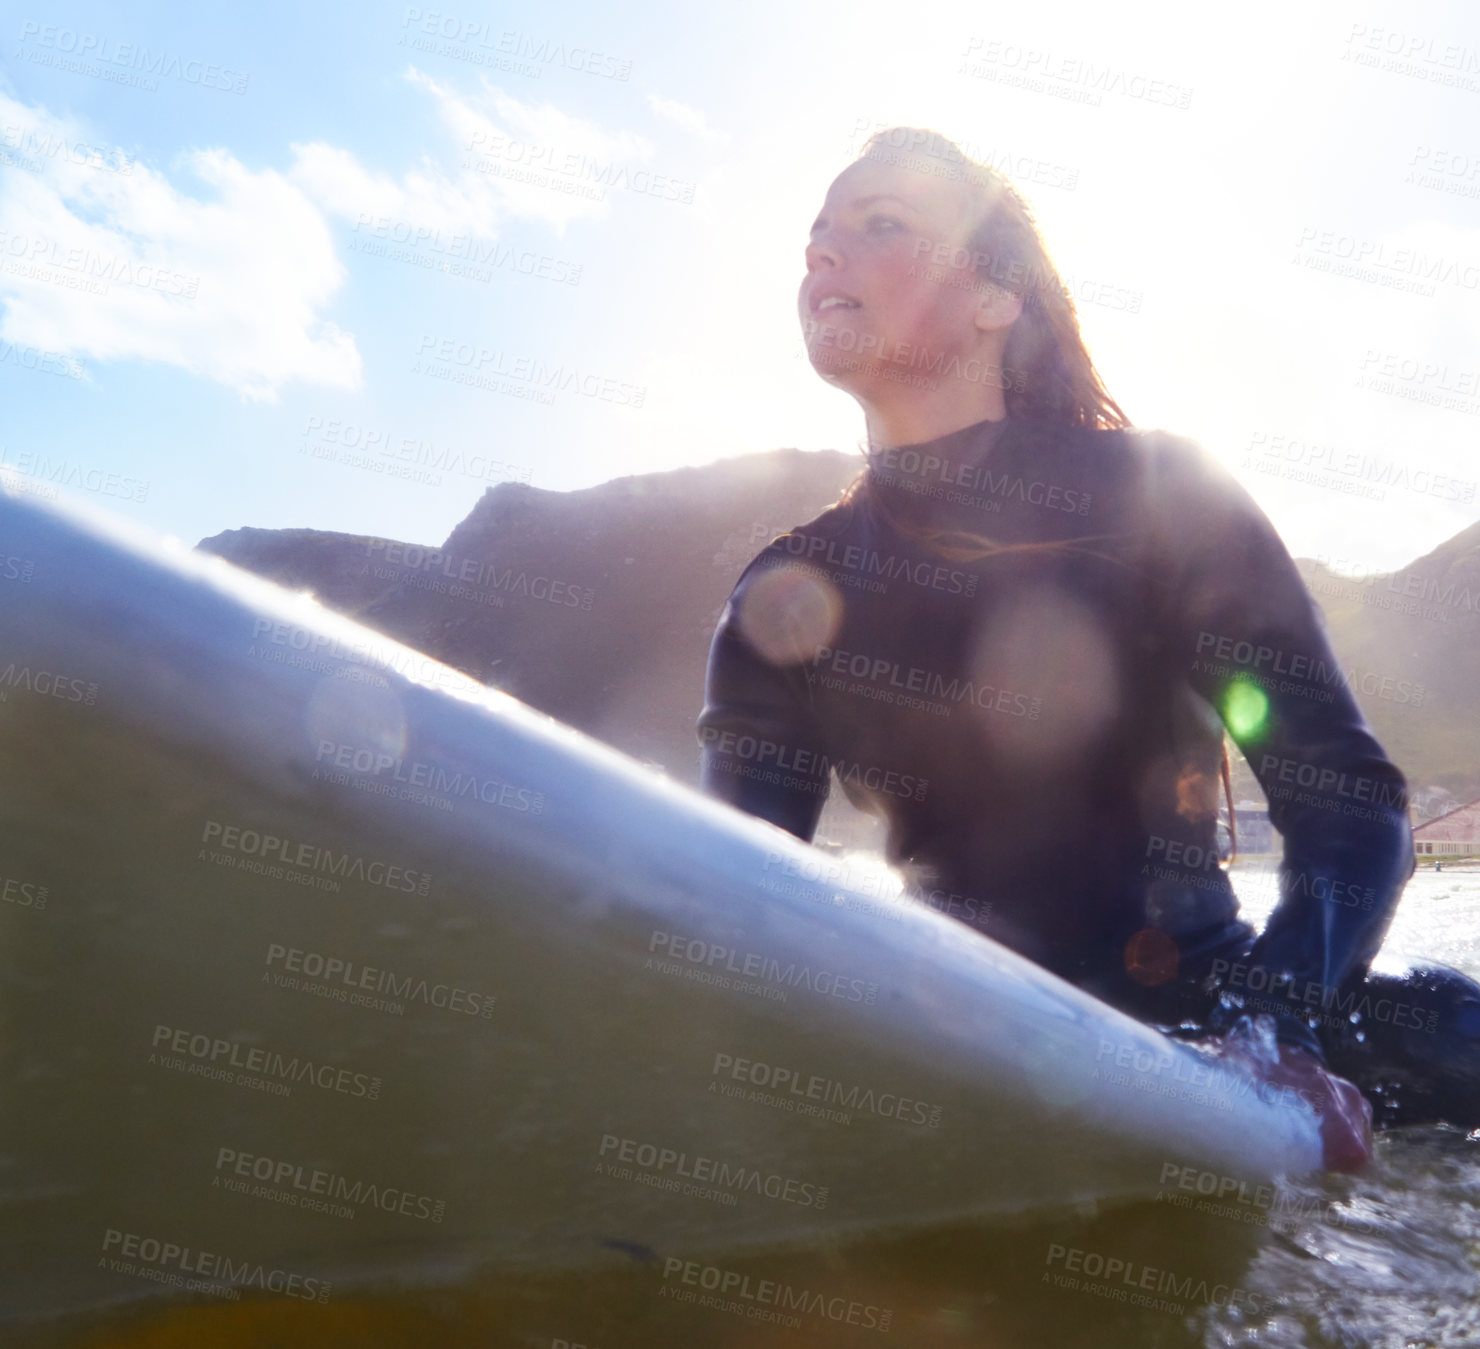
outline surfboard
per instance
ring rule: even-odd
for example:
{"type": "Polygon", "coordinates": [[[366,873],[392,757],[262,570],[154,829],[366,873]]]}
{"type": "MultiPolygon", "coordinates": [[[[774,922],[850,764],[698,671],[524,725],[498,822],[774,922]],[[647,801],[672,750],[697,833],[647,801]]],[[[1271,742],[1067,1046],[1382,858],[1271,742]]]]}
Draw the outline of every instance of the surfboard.
{"type": "Polygon", "coordinates": [[[1218,1186],[1303,1173],[1319,1165],[1318,1130],[1308,1109],[1123,1016],[948,917],[900,896],[898,883],[752,819],[316,603],[87,507],[0,497],[0,998],[7,1068],[0,1112],[7,1259],[0,1263],[0,1307],[14,1327],[138,1300],[172,1304],[223,1294],[318,1300],[384,1274],[454,1282],[471,1269],[579,1271],[650,1260],[659,1271],[828,1241],[1146,1199],[1186,1166],[1218,1186]]]}

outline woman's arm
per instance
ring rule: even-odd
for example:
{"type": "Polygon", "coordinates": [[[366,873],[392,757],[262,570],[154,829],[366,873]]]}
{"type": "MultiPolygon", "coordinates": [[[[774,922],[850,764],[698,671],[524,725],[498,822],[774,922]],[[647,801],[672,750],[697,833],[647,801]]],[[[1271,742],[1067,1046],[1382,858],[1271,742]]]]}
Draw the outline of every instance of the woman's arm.
{"type": "MultiPolygon", "coordinates": [[[[1414,862],[1405,779],[1373,736],[1331,648],[1321,616],[1277,532],[1249,494],[1209,457],[1188,442],[1172,442],[1158,459],[1152,498],[1172,553],[1167,559],[1176,648],[1192,687],[1216,708],[1268,796],[1271,821],[1284,838],[1279,902],[1247,960],[1263,973],[1254,983],[1290,1001],[1290,1014],[1277,1019],[1280,1040],[1322,1053],[1303,1016],[1328,1015],[1344,983],[1376,955],[1414,862]]],[[[1225,1006],[1218,1029],[1226,1029],[1239,1011],[1225,1006]]]]}
{"type": "Polygon", "coordinates": [[[785,565],[786,554],[765,552],[748,565],[726,603],[711,644],[706,674],[705,706],[696,723],[702,750],[701,789],[811,842],[829,790],[829,761],[811,709],[811,694],[801,660],[774,662],[761,653],[745,633],[775,626],[768,615],[754,611],[779,593],[775,587],[755,585],[775,565],[785,565]]]}

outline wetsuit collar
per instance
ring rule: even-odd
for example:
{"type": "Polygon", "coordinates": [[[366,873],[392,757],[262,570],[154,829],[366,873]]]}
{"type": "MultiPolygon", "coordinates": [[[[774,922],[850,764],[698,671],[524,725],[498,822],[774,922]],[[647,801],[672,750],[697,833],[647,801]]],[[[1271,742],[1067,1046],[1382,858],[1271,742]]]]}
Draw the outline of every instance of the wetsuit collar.
{"type": "Polygon", "coordinates": [[[1011,416],[996,420],[983,420],[931,440],[912,445],[867,450],[869,489],[887,501],[891,509],[918,515],[939,513],[931,508],[931,502],[945,495],[953,485],[965,481],[992,453],[1009,428],[1017,424],[1011,416]]]}

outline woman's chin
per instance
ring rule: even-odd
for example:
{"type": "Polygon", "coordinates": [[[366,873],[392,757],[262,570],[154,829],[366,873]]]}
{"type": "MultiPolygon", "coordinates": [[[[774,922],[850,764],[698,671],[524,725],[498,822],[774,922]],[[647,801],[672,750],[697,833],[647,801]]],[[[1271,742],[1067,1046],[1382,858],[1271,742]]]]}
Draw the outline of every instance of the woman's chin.
{"type": "Polygon", "coordinates": [[[847,389],[867,380],[872,371],[872,362],[860,359],[854,355],[831,348],[823,347],[808,350],[808,358],[815,372],[826,382],[836,387],[847,389]]]}

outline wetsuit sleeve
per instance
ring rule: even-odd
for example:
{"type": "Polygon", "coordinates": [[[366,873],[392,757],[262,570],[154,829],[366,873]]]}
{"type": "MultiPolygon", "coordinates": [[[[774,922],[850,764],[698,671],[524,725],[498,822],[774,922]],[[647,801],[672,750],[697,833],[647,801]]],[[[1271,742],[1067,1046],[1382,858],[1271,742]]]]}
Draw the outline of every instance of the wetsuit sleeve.
{"type": "Polygon", "coordinates": [[[769,559],[763,553],[743,573],[723,610],[711,644],[706,672],[705,705],[696,723],[702,752],[701,789],[751,814],[764,818],[806,841],[811,842],[829,790],[828,760],[813,710],[805,669],[800,662],[772,663],[746,637],[742,621],[748,603],[765,603],[764,593],[752,594],[755,580],[766,572],[769,559]]]}
{"type": "Polygon", "coordinates": [[[1262,989],[1261,1003],[1289,1000],[1290,1012],[1276,1018],[1279,1038],[1322,1054],[1309,1023],[1325,1013],[1343,982],[1362,975],[1383,940],[1404,884],[1415,868],[1405,778],[1382,749],[1359,708],[1326,634],[1324,621],[1278,534],[1253,499],[1222,467],[1189,442],[1171,442],[1153,490],[1161,535],[1172,545],[1166,566],[1177,660],[1194,690],[1213,705],[1268,796],[1270,820],[1283,838],[1279,901],[1237,979],[1228,977],[1214,1029],[1226,1031],[1239,1014],[1238,987],[1262,989]]]}

